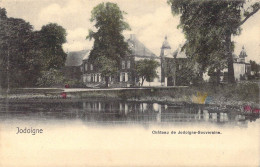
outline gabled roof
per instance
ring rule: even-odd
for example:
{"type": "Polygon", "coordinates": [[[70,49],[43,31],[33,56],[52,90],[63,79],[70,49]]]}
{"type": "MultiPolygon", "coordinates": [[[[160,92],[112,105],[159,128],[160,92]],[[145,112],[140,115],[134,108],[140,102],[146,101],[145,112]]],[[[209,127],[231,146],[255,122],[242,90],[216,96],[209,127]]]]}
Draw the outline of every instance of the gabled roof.
{"type": "Polygon", "coordinates": [[[66,63],[65,61],[65,66],[80,66],[82,63],[82,61],[86,56],[87,55],[89,54],[89,50],[83,50],[81,51],[70,52],[67,54],[66,63]]]}
{"type": "Polygon", "coordinates": [[[144,44],[139,41],[134,34],[131,34],[129,39],[127,39],[127,41],[131,50],[133,55],[141,57],[156,57],[156,55],[151,51],[147,48],[146,48],[144,44]]]}

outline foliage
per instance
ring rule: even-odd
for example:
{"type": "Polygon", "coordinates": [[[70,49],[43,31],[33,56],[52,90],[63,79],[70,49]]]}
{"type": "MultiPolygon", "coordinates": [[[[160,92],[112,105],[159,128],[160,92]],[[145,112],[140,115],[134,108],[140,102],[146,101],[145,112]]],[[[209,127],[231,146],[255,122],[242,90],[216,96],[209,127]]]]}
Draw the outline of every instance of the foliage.
{"type": "Polygon", "coordinates": [[[232,52],[234,48],[234,44],[231,40],[231,35],[239,35],[241,30],[240,26],[250,17],[258,11],[260,6],[259,2],[255,3],[246,9],[244,8],[245,0],[235,1],[231,0],[211,1],[205,0],[198,1],[182,0],[168,0],[168,2],[171,6],[173,14],[180,14],[180,23],[179,27],[183,29],[187,42],[182,49],[185,49],[187,55],[195,61],[199,63],[200,67],[201,75],[207,68],[212,68],[217,70],[221,70],[228,64],[229,82],[234,82],[234,72],[233,65],[232,52]],[[242,20],[243,15],[246,17],[242,20]]]}
{"type": "Polygon", "coordinates": [[[95,66],[98,67],[99,71],[101,74],[101,76],[105,78],[106,83],[106,87],[108,87],[108,83],[109,77],[117,73],[118,70],[116,61],[109,58],[105,56],[100,56],[102,57],[98,57],[95,63],[95,66]]]}
{"type": "Polygon", "coordinates": [[[106,3],[102,3],[98,5],[93,9],[91,13],[91,17],[90,21],[95,23],[96,32],[89,30],[89,34],[86,38],[90,40],[94,39],[94,45],[90,53],[89,60],[93,62],[100,57],[105,56],[111,60],[115,60],[119,68],[120,59],[130,52],[128,48],[128,44],[124,40],[124,36],[122,35],[122,31],[130,29],[129,25],[124,21],[123,15],[127,13],[121,11],[117,4],[108,2],[106,3]]]}
{"type": "Polygon", "coordinates": [[[176,74],[176,79],[177,77],[176,84],[177,85],[189,85],[191,84],[196,85],[200,83],[200,81],[198,77],[198,73],[192,62],[189,61],[183,64],[182,65],[181,69],[178,70],[176,74]]]}
{"type": "Polygon", "coordinates": [[[251,61],[250,59],[251,70],[254,74],[253,73],[254,77],[258,77],[259,75],[260,68],[260,64],[257,64],[255,61],[251,61]]]}
{"type": "Polygon", "coordinates": [[[156,69],[159,65],[160,64],[156,61],[154,60],[145,59],[138,61],[136,64],[136,72],[138,77],[141,77],[142,80],[141,85],[142,86],[144,82],[144,80],[148,80],[146,81],[151,82],[155,79],[154,78],[158,77],[157,72],[156,74],[156,69]]]}
{"type": "Polygon", "coordinates": [[[1,82],[0,80],[1,87],[28,87],[35,86],[38,78],[41,77],[41,71],[47,71],[52,68],[59,69],[64,66],[65,62],[66,56],[62,48],[62,44],[66,41],[66,32],[62,27],[52,23],[42,27],[41,31],[33,31],[33,27],[27,22],[22,19],[12,18],[8,18],[6,14],[6,10],[4,8],[0,8],[0,72],[1,82]]]}
{"type": "Polygon", "coordinates": [[[69,88],[86,88],[86,85],[81,81],[77,79],[64,79],[64,81],[63,86],[67,85],[65,84],[69,85],[69,88]]]}
{"type": "Polygon", "coordinates": [[[66,53],[63,51],[62,46],[66,41],[66,30],[62,27],[55,23],[49,23],[51,24],[44,25],[41,29],[38,34],[40,48],[41,48],[43,55],[41,56],[42,60],[42,66],[43,70],[48,70],[52,68],[57,69],[59,69],[65,65],[66,57],[66,53]]]}
{"type": "Polygon", "coordinates": [[[61,71],[55,69],[51,69],[47,71],[42,71],[42,75],[37,81],[37,85],[42,87],[51,86],[64,85],[64,77],[61,71]]]}
{"type": "Polygon", "coordinates": [[[7,18],[5,9],[0,8],[1,13],[0,24],[0,60],[1,66],[0,64],[1,78],[1,87],[18,87],[22,86],[31,85],[33,81],[33,78],[28,81],[28,77],[32,74],[32,78],[35,74],[34,69],[35,64],[31,63],[32,57],[31,53],[33,52],[31,47],[32,41],[31,43],[32,26],[27,22],[22,19],[11,18],[7,18]]]}

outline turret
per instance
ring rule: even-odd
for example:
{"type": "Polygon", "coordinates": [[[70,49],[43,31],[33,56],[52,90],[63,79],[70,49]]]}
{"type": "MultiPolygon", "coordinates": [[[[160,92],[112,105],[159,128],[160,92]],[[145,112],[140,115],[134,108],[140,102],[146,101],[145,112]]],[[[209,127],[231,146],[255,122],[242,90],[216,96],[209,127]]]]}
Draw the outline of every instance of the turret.
{"type": "Polygon", "coordinates": [[[245,62],[245,58],[247,57],[247,54],[244,48],[244,47],[243,45],[242,50],[239,55],[240,60],[241,62],[245,62]]]}
{"type": "Polygon", "coordinates": [[[161,56],[167,57],[167,55],[170,56],[171,52],[171,47],[168,42],[167,37],[166,35],[165,38],[165,39],[162,45],[161,50],[161,56]]]}

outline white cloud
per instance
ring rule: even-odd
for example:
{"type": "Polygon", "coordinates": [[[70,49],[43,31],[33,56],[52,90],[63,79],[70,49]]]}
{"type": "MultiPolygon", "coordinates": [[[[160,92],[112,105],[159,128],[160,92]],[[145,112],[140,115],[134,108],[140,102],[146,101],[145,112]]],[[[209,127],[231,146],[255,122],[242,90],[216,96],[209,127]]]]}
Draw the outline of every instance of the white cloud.
{"type": "Polygon", "coordinates": [[[70,51],[80,50],[87,49],[91,49],[92,47],[93,41],[86,40],[86,36],[88,35],[88,29],[80,27],[73,30],[68,30],[67,33],[68,33],[67,40],[68,42],[62,46],[66,52],[67,50],[70,51]]]}
{"type": "Polygon", "coordinates": [[[163,6],[156,9],[155,12],[142,15],[143,16],[138,16],[130,17],[127,19],[132,27],[133,33],[135,33],[140,40],[141,41],[158,56],[159,56],[161,46],[165,36],[166,34],[168,37],[169,43],[170,43],[173,50],[177,48],[179,44],[184,42],[184,37],[180,30],[176,28],[179,23],[179,17],[173,17],[170,10],[170,8],[167,4],[163,6]]]}

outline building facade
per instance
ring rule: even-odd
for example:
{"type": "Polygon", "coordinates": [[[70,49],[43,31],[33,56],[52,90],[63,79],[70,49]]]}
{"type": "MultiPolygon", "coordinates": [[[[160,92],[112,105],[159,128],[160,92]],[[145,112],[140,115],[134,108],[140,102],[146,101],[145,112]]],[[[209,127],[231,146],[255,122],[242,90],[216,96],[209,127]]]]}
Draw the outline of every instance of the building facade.
{"type": "MultiPolygon", "coordinates": [[[[158,57],[142,44],[135,36],[136,35],[130,35],[130,39],[127,39],[127,42],[131,50],[131,54],[127,55],[122,58],[121,57],[119,71],[114,75],[109,78],[109,86],[112,87],[122,87],[139,86],[140,84],[140,79],[137,77],[135,69],[136,61],[138,61],[144,59],[152,59],[157,61],[160,62],[160,58],[158,57]]],[[[83,59],[82,67],[83,71],[82,79],[83,79],[84,84],[91,87],[100,86],[102,86],[105,82],[104,78],[101,75],[98,68],[93,65],[89,60],[89,54],[88,52],[83,59]]],[[[156,78],[154,82],[149,82],[145,81],[143,86],[158,86],[161,84],[160,80],[161,79],[156,78]]],[[[161,72],[159,67],[156,71],[159,77],[160,78],[161,72]]]]}
{"type": "Polygon", "coordinates": [[[161,58],[161,80],[162,86],[180,86],[189,85],[190,83],[189,79],[187,74],[190,72],[187,57],[185,53],[181,51],[181,45],[173,52],[167,40],[167,36],[166,36],[162,46],[161,49],[160,60],[161,58]]]}
{"type": "MultiPolygon", "coordinates": [[[[146,59],[154,60],[160,64],[156,69],[157,77],[152,82],[144,81],[143,86],[168,86],[187,85],[187,83],[182,82],[180,75],[178,77],[178,72],[186,68],[187,59],[186,55],[182,52],[180,48],[173,52],[172,51],[171,47],[168,42],[166,36],[161,48],[161,52],[160,56],[157,56],[152,52],[133,35],[130,35],[130,38],[127,39],[127,42],[131,50],[131,54],[123,57],[120,61],[120,66],[118,72],[113,76],[109,77],[109,87],[121,87],[140,86],[141,82],[141,79],[137,77],[135,67],[137,62],[141,60],[146,59]]],[[[93,65],[89,60],[89,53],[87,53],[83,59],[82,67],[83,71],[82,79],[84,83],[88,86],[93,87],[98,86],[102,86],[105,82],[104,78],[101,75],[98,68],[93,65]]]]}
{"type": "Polygon", "coordinates": [[[65,67],[62,70],[64,74],[65,78],[69,79],[70,80],[80,81],[82,76],[82,61],[85,55],[89,53],[89,50],[82,50],[80,51],[72,52],[68,52],[67,55],[65,63],[65,67]]]}

